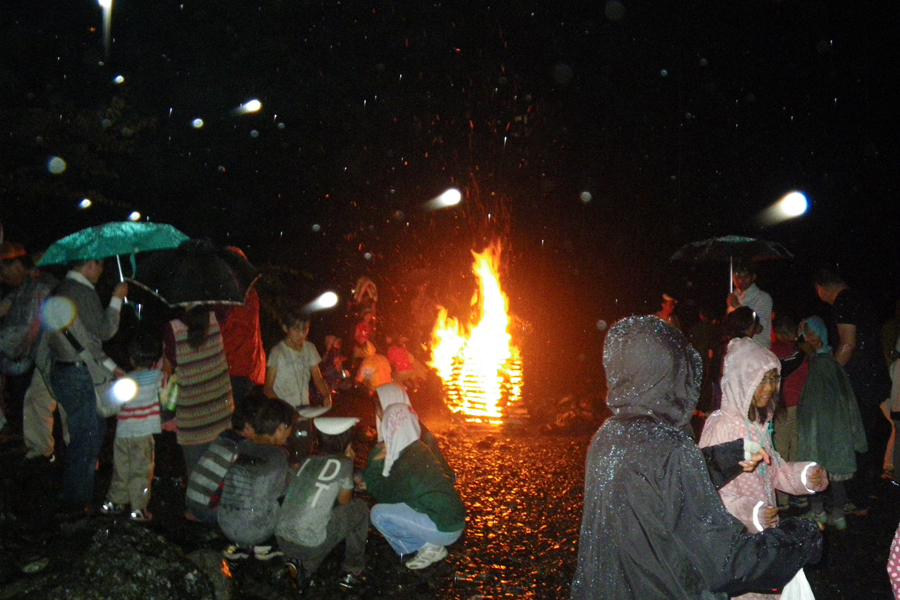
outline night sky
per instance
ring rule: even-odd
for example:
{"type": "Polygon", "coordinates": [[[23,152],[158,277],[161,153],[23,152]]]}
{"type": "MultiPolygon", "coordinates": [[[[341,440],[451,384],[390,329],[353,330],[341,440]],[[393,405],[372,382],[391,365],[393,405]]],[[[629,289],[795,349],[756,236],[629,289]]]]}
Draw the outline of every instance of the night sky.
{"type": "Polygon", "coordinates": [[[499,237],[505,245],[505,283],[513,312],[525,324],[527,352],[557,357],[569,366],[543,368],[566,375],[599,346],[598,320],[657,310],[662,291],[681,297],[683,309],[727,294],[727,264],[691,268],[667,260],[683,243],[734,233],[779,241],[795,254],[795,260],[763,265],[760,285],[774,294],[776,309],[800,313],[823,310],[808,281],[814,267],[836,263],[851,285],[867,291],[886,316],[900,292],[897,57],[900,8],[896,3],[818,1],[684,2],[366,2],[114,0],[110,56],[104,57],[101,7],[89,0],[50,2],[5,0],[0,11],[0,120],[4,137],[0,178],[0,219],[8,236],[37,249],[81,227],[124,218],[133,210],[195,236],[244,247],[252,261],[302,270],[315,287],[348,289],[360,274],[374,278],[388,300],[405,294],[414,280],[427,279],[441,300],[464,305],[472,291],[470,252],[499,237]],[[807,193],[811,211],[799,219],[763,228],[757,220],[760,212],[793,189],[807,193]],[[422,205],[452,185],[464,192],[458,208],[430,214],[422,205]],[[233,109],[254,98],[264,105],[257,114],[235,115],[233,109]],[[56,155],[67,161],[65,173],[51,174],[46,165],[56,155]],[[85,196],[95,201],[90,210],[76,209],[85,196]]]}

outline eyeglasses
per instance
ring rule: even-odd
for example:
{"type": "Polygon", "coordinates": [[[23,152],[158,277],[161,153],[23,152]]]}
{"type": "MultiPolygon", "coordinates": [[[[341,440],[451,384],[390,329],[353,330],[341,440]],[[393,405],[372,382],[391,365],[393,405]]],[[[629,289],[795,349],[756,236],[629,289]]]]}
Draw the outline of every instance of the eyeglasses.
{"type": "Polygon", "coordinates": [[[772,384],[776,385],[780,383],[781,377],[780,375],[775,375],[773,376],[767,376],[762,379],[761,384],[772,384]]]}

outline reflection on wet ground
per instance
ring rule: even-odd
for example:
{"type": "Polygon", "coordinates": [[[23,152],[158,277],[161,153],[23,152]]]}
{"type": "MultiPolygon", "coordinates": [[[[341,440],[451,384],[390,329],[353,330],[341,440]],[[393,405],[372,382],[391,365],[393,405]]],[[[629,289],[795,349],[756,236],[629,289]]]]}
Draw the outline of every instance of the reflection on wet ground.
{"type": "MultiPolygon", "coordinates": [[[[590,436],[558,436],[539,434],[534,427],[517,430],[481,429],[456,425],[435,429],[448,461],[458,474],[458,487],[468,507],[468,527],[462,539],[451,547],[448,559],[423,571],[409,571],[374,528],[368,541],[368,585],[352,594],[334,586],[340,570],[340,547],[320,568],[322,586],[305,596],[317,598],[360,598],[489,600],[505,598],[566,599],[576,563],[578,530],[581,519],[584,459],[590,436]]],[[[805,569],[818,600],[888,599],[892,596],[885,571],[888,549],[900,515],[900,488],[884,481],[875,486],[868,517],[849,517],[847,531],[825,530],[826,550],[822,563],[805,569]]],[[[22,519],[14,520],[7,507],[22,500],[10,486],[19,484],[6,468],[3,474],[3,516],[0,550],[21,569],[30,564],[29,557],[46,562],[39,568],[48,569],[79,551],[84,536],[74,535],[69,527],[54,532],[45,519],[39,533],[24,526],[22,519]]],[[[215,563],[227,541],[214,529],[183,520],[183,488],[161,468],[152,504],[155,520],[146,527],[193,555],[205,553],[215,563]]],[[[281,577],[282,564],[278,558],[267,562],[249,560],[220,563],[231,576],[234,600],[276,600],[300,597],[281,577]]],[[[2,456],[7,468],[16,455],[6,446],[2,456]]],[[[365,443],[359,443],[358,455],[365,456],[365,443]]],[[[108,468],[100,472],[101,479],[108,476],[108,468]]],[[[5,597],[5,587],[0,587],[0,599],[5,597]]],[[[13,579],[32,576],[19,573],[13,579]]]]}

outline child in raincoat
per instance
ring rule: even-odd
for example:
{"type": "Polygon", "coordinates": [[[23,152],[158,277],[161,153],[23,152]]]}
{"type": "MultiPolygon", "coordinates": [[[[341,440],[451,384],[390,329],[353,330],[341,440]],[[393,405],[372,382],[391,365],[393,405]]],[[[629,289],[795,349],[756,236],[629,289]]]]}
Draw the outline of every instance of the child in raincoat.
{"type": "MultiPolygon", "coordinates": [[[[764,529],[777,527],[778,519],[775,491],[779,490],[794,495],[805,495],[824,490],[828,482],[824,470],[815,463],[786,462],[775,452],[769,428],[774,408],[772,398],[778,389],[780,377],[780,362],[776,356],[749,337],[733,339],[728,345],[723,367],[721,409],[712,413],[705,424],[699,444],[701,448],[744,438],[746,450],[753,451],[758,446],[767,451],[772,458],[770,465],[760,464],[756,471],[742,474],[720,489],[719,494],[727,510],[742,522],[750,533],[758,533],[764,529]]],[[[777,599],[779,595],[747,594],[739,597],[745,600],[777,599]]]]}

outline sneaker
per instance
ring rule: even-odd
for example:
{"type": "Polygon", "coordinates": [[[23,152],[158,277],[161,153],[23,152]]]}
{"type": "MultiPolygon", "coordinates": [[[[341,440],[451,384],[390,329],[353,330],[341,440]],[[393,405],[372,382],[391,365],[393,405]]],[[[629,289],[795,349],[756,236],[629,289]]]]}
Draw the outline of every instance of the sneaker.
{"type": "Polygon", "coordinates": [[[863,507],[859,508],[848,500],[845,504],[845,515],[865,516],[869,514],[869,510],[867,507],[863,507]]]}
{"type": "Polygon", "coordinates": [[[338,581],[338,585],[345,590],[354,590],[359,588],[366,582],[361,572],[357,574],[350,572],[346,572],[338,581]]]}
{"type": "Polygon", "coordinates": [[[237,545],[229,545],[222,553],[224,557],[233,560],[244,559],[249,557],[252,550],[250,550],[236,546],[237,545]]]}
{"type": "Polygon", "coordinates": [[[125,509],[125,505],[118,504],[111,501],[105,501],[100,507],[100,512],[105,515],[118,515],[123,513],[125,509]]]}
{"type": "Polygon", "coordinates": [[[835,527],[838,530],[845,530],[847,527],[847,523],[845,517],[841,517],[837,518],[828,518],[828,524],[835,527]]]}
{"type": "Polygon", "coordinates": [[[420,549],[414,557],[405,564],[407,568],[415,570],[423,569],[441,560],[447,556],[447,552],[446,547],[426,543],[424,547],[420,549]]]}
{"type": "Polygon", "coordinates": [[[305,596],[310,582],[306,576],[301,563],[297,560],[290,560],[285,563],[282,573],[287,584],[302,596],[305,596]]]}
{"type": "Polygon", "coordinates": [[[253,546],[254,557],[258,560],[266,561],[279,556],[283,556],[283,552],[279,550],[273,550],[271,546],[253,546]]]}
{"type": "Polygon", "coordinates": [[[811,510],[802,516],[804,518],[808,518],[813,520],[820,525],[824,525],[828,520],[828,515],[824,512],[818,513],[811,510]]]}
{"type": "Polygon", "coordinates": [[[792,497],[789,502],[789,506],[800,508],[805,508],[809,506],[809,502],[807,498],[803,497],[792,497]]]}
{"type": "Polygon", "coordinates": [[[148,522],[152,520],[152,514],[148,511],[144,509],[139,509],[130,512],[130,520],[136,522],[148,522]]]}

